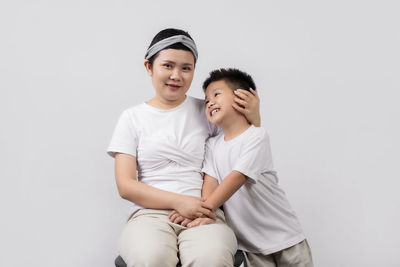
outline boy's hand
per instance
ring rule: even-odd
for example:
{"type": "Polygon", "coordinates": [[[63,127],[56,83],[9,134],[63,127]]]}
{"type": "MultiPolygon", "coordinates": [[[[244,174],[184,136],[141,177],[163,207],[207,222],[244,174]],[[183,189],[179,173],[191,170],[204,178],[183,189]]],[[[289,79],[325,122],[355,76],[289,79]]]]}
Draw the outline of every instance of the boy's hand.
{"type": "Polygon", "coordinates": [[[209,217],[200,217],[202,218],[197,218],[188,224],[187,223],[187,227],[191,228],[194,227],[202,225],[211,224],[215,222],[215,219],[207,218],[209,217]]]}
{"type": "Polygon", "coordinates": [[[186,218],[190,219],[194,219],[198,217],[205,216],[215,219],[215,214],[213,210],[212,206],[204,202],[199,198],[190,196],[186,196],[182,195],[180,197],[176,199],[176,201],[174,209],[181,215],[186,218]]]}
{"type": "Polygon", "coordinates": [[[172,223],[179,224],[183,226],[187,226],[188,223],[192,222],[192,220],[184,217],[181,215],[175,210],[173,210],[168,216],[168,217],[172,223]]]}
{"type": "Polygon", "coordinates": [[[250,88],[250,92],[246,90],[240,89],[235,90],[234,92],[236,96],[237,97],[233,99],[237,103],[234,103],[231,105],[238,111],[245,116],[248,121],[255,126],[259,127],[261,119],[260,118],[260,100],[258,95],[256,91],[250,88]]]}

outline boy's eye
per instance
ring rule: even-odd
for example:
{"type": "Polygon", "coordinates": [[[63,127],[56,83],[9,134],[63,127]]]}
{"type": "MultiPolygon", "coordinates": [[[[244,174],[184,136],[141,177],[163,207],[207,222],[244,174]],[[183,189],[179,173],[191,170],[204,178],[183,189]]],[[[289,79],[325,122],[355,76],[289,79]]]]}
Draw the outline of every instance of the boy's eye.
{"type": "Polygon", "coordinates": [[[171,68],[172,66],[169,64],[165,64],[163,65],[167,68],[171,68]]]}
{"type": "Polygon", "coordinates": [[[186,71],[190,71],[192,69],[189,67],[184,67],[183,70],[186,71]]]}
{"type": "Polygon", "coordinates": [[[205,102],[205,104],[206,106],[209,102],[207,99],[205,102]]]}
{"type": "Polygon", "coordinates": [[[219,95],[221,93],[216,92],[214,95],[215,97],[219,95]]]}

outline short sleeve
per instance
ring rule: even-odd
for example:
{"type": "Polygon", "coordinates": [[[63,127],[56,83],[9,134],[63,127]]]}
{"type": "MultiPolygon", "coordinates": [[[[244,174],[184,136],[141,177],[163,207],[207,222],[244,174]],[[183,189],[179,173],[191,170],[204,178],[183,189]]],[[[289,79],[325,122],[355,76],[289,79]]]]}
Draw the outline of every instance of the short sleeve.
{"type": "Polygon", "coordinates": [[[203,162],[202,172],[216,179],[218,178],[214,167],[213,150],[215,142],[215,138],[208,138],[205,149],[205,156],[203,162]]]}
{"type": "Polygon", "coordinates": [[[256,128],[258,129],[255,134],[249,137],[245,145],[240,153],[240,156],[235,165],[233,169],[241,173],[256,182],[260,179],[264,179],[264,174],[268,172],[273,172],[273,168],[271,151],[269,142],[269,138],[265,130],[260,129],[262,128],[256,128]]]}
{"type": "Polygon", "coordinates": [[[107,152],[111,157],[115,157],[116,152],[122,153],[129,154],[136,157],[137,146],[138,142],[137,134],[131,118],[127,109],[121,115],[114,130],[112,138],[107,150],[107,152]]]}

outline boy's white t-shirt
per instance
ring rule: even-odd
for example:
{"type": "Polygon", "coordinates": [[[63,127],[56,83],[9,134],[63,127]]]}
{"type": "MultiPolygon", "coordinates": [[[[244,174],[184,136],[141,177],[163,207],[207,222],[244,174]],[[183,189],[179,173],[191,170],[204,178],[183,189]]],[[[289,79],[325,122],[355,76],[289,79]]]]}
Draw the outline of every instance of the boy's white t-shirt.
{"type": "Polygon", "coordinates": [[[225,142],[223,133],[209,139],[206,145],[206,153],[202,171],[217,179],[219,183],[234,170],[238,171],[248,177],[244,185],[235,192],[233,196],[223,205],[227,223],[231,226],[237,236],[239,249],[249,252],[267,255],[295,245],[305,239],[304,235],[298,220],[287,199],[283,190],[278,187],[278,179],[275,171],[274,171],[269,140],[266,130],[260,127],[250,126],[245,132],[231,140],[225,142]]]}
{"type": "MultiPolygon", "coordinates": [[[[207,121],[204,111],[205,106],[203,100],[188,96],[179,106],[168,110],[161,110],[145,103],[129,108],[122,113],[117,124],[107,151],[110,156],[114,157],[116,152],[129,154],[137,158],[137,173],[138,180],[146,184],[163,190],[193,196],[200,197],[203,180],[201,169],[203,161],[206,139],[211,135],[215,135],[218,129],[207,121]]],[[[143,207],[133,203],[134,211],[143,207]]]]}

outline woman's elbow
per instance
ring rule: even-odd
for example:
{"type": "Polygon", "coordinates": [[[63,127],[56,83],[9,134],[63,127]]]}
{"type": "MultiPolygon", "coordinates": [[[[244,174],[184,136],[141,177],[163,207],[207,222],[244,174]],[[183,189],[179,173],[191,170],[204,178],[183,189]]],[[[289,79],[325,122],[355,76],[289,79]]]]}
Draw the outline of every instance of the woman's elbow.
{"type": "Polygon", "coordinates": [[[118,187],[118,191],[121,198],[126,199],[128,198],[126,190],[125,190],[122,188],[118,187]]]}
{"type": "Polygon", "coordinates": [[[117,186],[118,192],[121,198],[126,199],[128,198],[129,193],[128,193],[129,191],[127,187],[126,183],[125,183],[119,179],[117,179],[117,186]]]}

